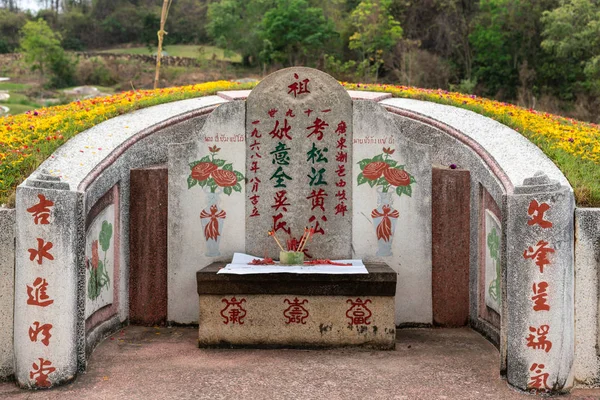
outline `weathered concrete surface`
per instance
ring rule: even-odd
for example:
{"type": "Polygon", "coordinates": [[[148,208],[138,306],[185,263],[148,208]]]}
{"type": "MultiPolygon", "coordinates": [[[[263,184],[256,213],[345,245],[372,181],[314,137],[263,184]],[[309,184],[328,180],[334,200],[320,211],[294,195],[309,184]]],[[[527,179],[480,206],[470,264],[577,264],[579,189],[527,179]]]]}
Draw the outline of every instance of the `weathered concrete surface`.
{"type": "Polygon", "coordinates": [[[576,289],[575,296],[575,350],[574,371],[575,379],[578,383],[597,386],[600,382],[600,364],[597,352],[598,330],[598,272],[600,268],[600,208],[577,208],[575,212],[575,285],[576,289]]]}
{"type": "Polygon", "coordinates": [[[15,243],[15,209],[8,209],[0,207],[0,381],[7,378],[13,374],[13,309],[14,287],[14,265],[15,243]]]}
{"type": "Polygon", "coordinates": [[[317,347],[362,346],[388,350],[394,347],[395,328],[394,319],[394,297],[390,296],[352,297],[344,296],[258,295],[225,296],[221,295],[200,295],[199,342],[201,347],[221,346],[317,347]]]}
{"type": "Polygon", "coordinates": [[[193,328],[152,328],[130,327],[101,343],[91,358],[87,373],[80,375],[73,384],[42,392],[20,391],[11,383],[0,384],[0,397],[4,399],[173,399],[330,399],[368,398],[385,400],[396,399],[533,399],[509,388],[498,374],[498,351],[478,334],[468,329],[411,329],[398,331],[396,350],[387,352],[356,349],[314,350],[265,350],[197,349],[196,344],[197,330],[193,328]]]}

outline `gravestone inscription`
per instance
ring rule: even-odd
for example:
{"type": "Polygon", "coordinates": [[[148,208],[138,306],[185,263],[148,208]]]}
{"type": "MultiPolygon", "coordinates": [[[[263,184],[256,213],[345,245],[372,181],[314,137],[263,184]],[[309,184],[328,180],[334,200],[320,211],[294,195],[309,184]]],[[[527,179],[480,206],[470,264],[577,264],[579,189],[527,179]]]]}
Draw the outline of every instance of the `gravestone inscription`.
{"type": "Polygon", "coordinates": [[[276,72],[265,79],[252,91],[247,100],[246,127],[246,166],[247,174],[246,197],[246,217],[247,221],[246,242],[246,253],[277,258],[280,250],[266,232],[273,231],[285,247],[285,241],[295,238],[299,240],[306,227],[314,228],[314,238],[306,245],[305,252],[315,258],[343,259],[351,257],[352,175],[352,101],[346,90],[329,75],[313,69],[297,67],[276,72]]]}

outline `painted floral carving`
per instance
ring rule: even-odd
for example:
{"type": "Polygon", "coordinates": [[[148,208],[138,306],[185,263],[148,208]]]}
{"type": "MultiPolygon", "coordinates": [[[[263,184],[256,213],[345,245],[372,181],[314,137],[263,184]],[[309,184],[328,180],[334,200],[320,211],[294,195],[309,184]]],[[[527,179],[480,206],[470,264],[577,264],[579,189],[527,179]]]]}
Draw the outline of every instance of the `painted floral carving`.
{"type": "Polygon", "coordinates": [[[226,219],[226,212],[222,210],[219,210],[217,206],[214,204],[209,207],[210,212],[205,211],[207,210],[202,210],[200,217],[202,219],[208,219],[208,221],[204,228],[204,234],[206,239],[217,240],[220,234],[219,229],[219,219],[226,219]]]}
{"type": "Polygon", "coordinates": [[[217,165],[211,162],[201,162],[192,168],[191,175],[192,178],[198,181],[202,181],[207,180],[210,176],[212,172],[218,169],[217,165]]]}
{"type": "Polygon", "coordinates": [[[210,154],[199,160],[190,163],[191,172],[187,179],[189,189],[197,185],[203,188],[208,187],[211,193],[215,193],[219,187],[223,189],[223,193],[230,196],[233,191],[242,192],[241,182],[245,179],[241,172],[233,170],[233,165],[222,159],[216,158],[217,154],[221,149],[216,146],[209,147],[210,154]]]}
{"type": "Polygon", "coordinates": [[[391,248],[396,225],[397,221],[400,216],[399,212],[393,208],[393,195],[401,196],[404,195],[411,197],[412,193],[412,186],[416,181],[414,177],[404,169],[404,165],[398,165],[397,161],[390,158],[396,151],[390,147],[388,148],[383,148],[383,152],[371,158],[361,160],[358,164],[362,172],[357,176],[357,183],[359,186],[363,184],[368,183],[371,187],[375,187],[378,194],[377,207],[371,211],[371,215],[375,228],[376,237],[378,242],[378,249],[376,255],[381,256],[392,256],[391,248]]]}
{"type": "Polygon", "coordinates": [[[358,163],[362,172],[357,176],[357,184],[360,185],[367,183],[372,187],[381,187],[383,194],[393,190],[399,196],[404,194],[410,197],[412,194],[412,184],[416,182],[413,176],[404,170],[404,165],[398,165],[397,161],[391,159],[391,155],[396,151],[390,148],[383,148],[383,153],[377,155],[370,159],[363,159],[358,163]]]}
{"type": "Polygon", "coordinates": [[[98,239],[93,241],[91,245],[92,255],[91,259],[86,259],[86,268],[89,272],[89,276],[87,288],[87,295],[90,300],[96,300],[101,294],[102,290],[110,285],[110,278],[107,269],[107,252],[110,248],[110,244],[113,232],[112,224],[104,220],[102,224],[98,239]],[[99,246],[102,250],[103,254],[103,259],[100,261],[99,246]]]}
{"type": "Polygon", "coordinates": [[[220,148],[215,145],[208,148],[210,154],[197,161],[194,161],[189,164],[191,171],[187,179],[188,189],[199,185],[204,191],[208,205],[200,212],[200,218],[206,244],[206,256],[211,257],[215,257],[220,255],[219,247],[221,238],[223,233],[223,225],[227,215],[225,210],[219,207],[221,192],[229,196],[234,192],[242,192],[242,187],[241,182],[245,181],[242,172],[233,170],[233,164],[223,159],[217,158],[220,148]]]}
{"type": "Polygon", "coordinates": [[[500,275],[499,254],[498,254],[500,243],[500,239],[495,228],[492,228],[491,232],[487,235],[487,245],[490,253],[490,257],[492,258],[496,272],[496,276],[494,280],[490,283],[488,288],[488,292],[491,298],[500,304],[500,285],[501,279],[500,275]]]}
{"type": "Polygon", "coordinates": [[[390,205],[383,205],[381,212],[376,209],[373,210],[371,216],[373,218],[382,218],[380,223],[376,226],[376,235],[378,240],[382,240],[386,242],[390,242],[393,234],[392,227],[392,219],[397,219],[399,216],[399,211],[392,209],[390,205]]]}

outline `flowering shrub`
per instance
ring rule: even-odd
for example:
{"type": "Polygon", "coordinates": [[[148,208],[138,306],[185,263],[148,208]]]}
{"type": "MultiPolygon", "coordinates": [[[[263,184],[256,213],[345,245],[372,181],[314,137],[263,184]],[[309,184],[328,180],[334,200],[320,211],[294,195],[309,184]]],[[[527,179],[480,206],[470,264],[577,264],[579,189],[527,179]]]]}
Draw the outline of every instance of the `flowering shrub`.
{"type": "MultiPolygon", "coordinates": [[[[257,83],[241,84],[224,81],[217,81],[181,87],[151,90],[131,91],[105,97],[75,102],[66,105],[44,108],[19,115],[0,118],[0,203],[11,203],[15,188],[21,182],[62,144],[74,135],[110,118],[142,108],[167,102],[208,95],[220,90],[251,89],[257,83]]],[[[342,83],[349,90],[367,90],[391,93],[395,96],[436,102],[469,109],[494,119],[515,129],[541,148],[563,171],[574,188],[578,204],[582,206],[600,206],[600,126],[474,96],[440,90],[421,89],[403,86],[342,83]]],[[[217,180],[225,187],[233,180],[230,173],[216,173],[217,180]]],[[[196,174],[214,174],[213,171],[201,170],[204,166],[197,169],[196,174]]],[[[388,179],[402,179],[391,175],[393,171],[388,171],[388,179]]],[[[374,174],[378,174],[377,166],[372,166],[374,174]]]]}

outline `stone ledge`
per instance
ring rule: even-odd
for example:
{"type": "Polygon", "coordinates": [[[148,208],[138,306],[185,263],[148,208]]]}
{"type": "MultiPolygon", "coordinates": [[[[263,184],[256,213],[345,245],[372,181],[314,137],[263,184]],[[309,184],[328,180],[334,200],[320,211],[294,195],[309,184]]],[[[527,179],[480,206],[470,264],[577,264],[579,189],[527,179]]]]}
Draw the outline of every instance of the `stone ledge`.
{"type": "Polygon", "coordinates": [[[340,275],[334,274],[254,274],[248,275],[216,274],[218,270],[227,264],[223,262],[215,262],[197,272],[197,287],[199,295],[232,295],[239,294],[276,295],[280,294],[314,296],[322,295],[333,296],[395,296],[397,273],[386,264],[365,263],[369,274],[340,275]]]}

